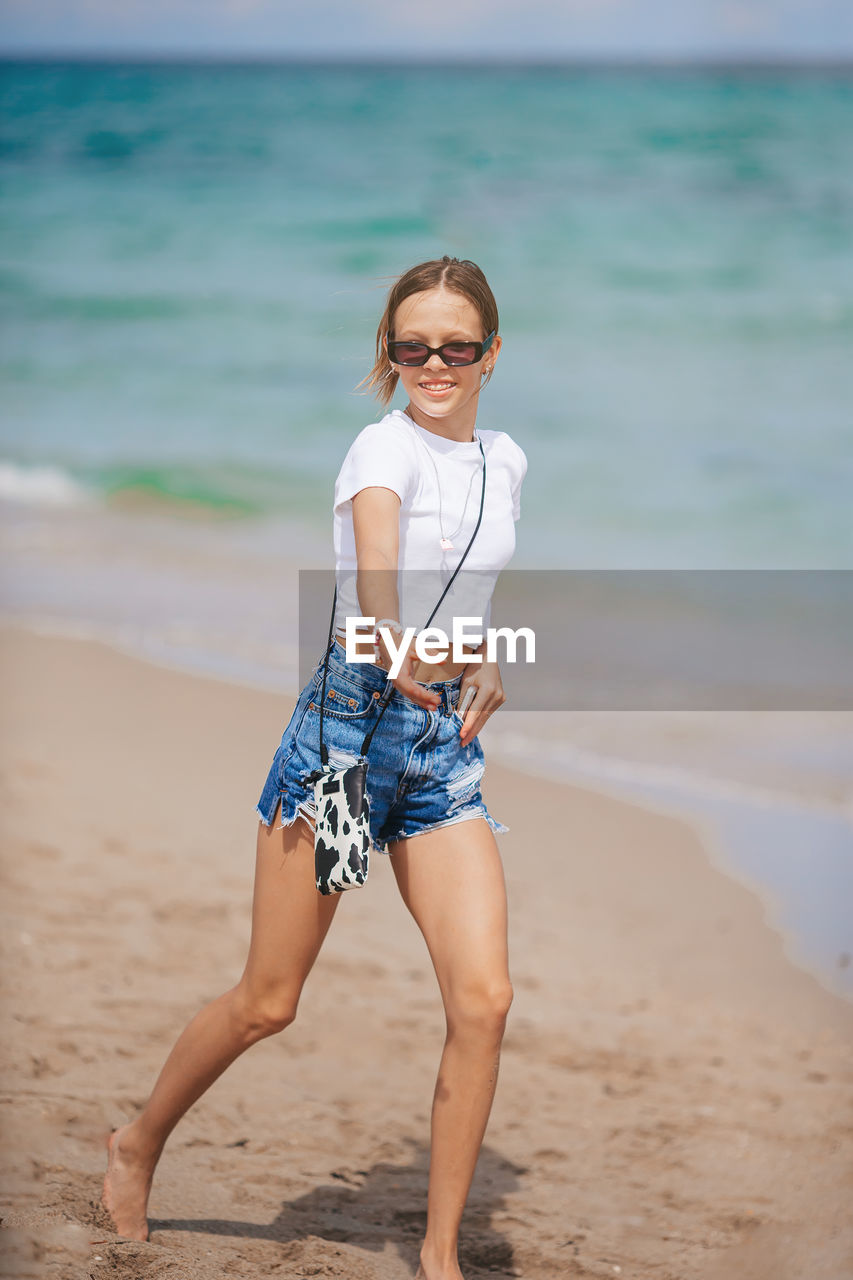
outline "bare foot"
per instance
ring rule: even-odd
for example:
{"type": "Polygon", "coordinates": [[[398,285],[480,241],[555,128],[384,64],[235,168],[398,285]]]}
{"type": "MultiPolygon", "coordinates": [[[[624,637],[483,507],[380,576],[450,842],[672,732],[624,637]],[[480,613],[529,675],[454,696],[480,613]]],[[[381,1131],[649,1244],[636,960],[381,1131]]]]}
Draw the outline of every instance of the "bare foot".
{"type": "Polygon", "coordinates": [[[154,1171],[145,1168],[142,1164],[120,1149],[121,1137],[131,1125],[125,1125],[111,1132],[106,1142],[108,1153],[108,1163],[101,1200],[120,1236],[142,1241],[148,1241],[147,1203],[154,1171]]]}

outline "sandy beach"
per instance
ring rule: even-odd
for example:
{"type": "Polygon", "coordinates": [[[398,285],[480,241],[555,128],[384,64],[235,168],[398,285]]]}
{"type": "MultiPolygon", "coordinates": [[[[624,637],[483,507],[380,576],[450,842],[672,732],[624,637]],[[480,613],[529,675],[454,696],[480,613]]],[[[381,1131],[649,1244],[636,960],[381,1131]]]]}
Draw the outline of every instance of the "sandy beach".
{"type": "MultiPolygon", "coordinates": [[[[98,1207],[108,1130],[140,1110],[173,1039],[201,1004],[238,981],[248,943],[257,798],[292,702],[241,687],[155,667],[91,642],[46,638],[7,628],[3,645],[3,1275],[191,1280],[270,1276],[397,1280],[414,1274],[425,1214],[429,1109],[444,1027],[439,995],[422,938],[398,897],[391,867],[376,855],[365,891],[347,895],[306,987],[296,1025],[245,1054],[189,1113],[166,1146],[152,1195],[150,1243],[120,1240],[98,1207]],[[355,965],[363,978],[361,994],[340,987],[355,965]]],[[[564,784],[541,784],[490,762],[483,787],[491,810],[512,829],[500,839],[510,898],[511,966],[515,990],[495,1104],[463,1224],[461,1260],[465,1276],[620,1277],[625,1280],[838,1280],[853,1275],[853,1007],[790,963],[756,896],[714,868],[693,831],[680,821],[564,784]]]]}

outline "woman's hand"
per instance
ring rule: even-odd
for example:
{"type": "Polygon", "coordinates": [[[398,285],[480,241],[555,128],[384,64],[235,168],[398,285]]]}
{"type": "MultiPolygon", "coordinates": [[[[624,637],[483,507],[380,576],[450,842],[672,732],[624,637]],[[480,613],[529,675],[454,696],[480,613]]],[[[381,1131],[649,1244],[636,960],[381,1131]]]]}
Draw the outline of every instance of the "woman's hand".
{"type": "MultiPolygon", "coordinates": [[[[414,679],[413,672],[420,662],[415,651],[415,638],[413,637],[403,656],[398,675],[391,681],[399,691],[424,709],[434,711],[440,705],[441,699],[438,693],[429,691],[414,679]]],[[[380,638],[379,645],[380,663],[387,670],[391,663],[392,657],[385,644],[384,639],[380,638]]]]}
{"type": "Polygon", "coordinates": [[[484,660],[478,663],[469,663],[463,675],[460,687],[460,706],[464,700],[466,692],[473,687],[475,691],[473,699],[470,703],[460,730],[460,743],[465,746],[479,733],[489,717],[507,700],[503,688],[498,663],[484,660]]]}

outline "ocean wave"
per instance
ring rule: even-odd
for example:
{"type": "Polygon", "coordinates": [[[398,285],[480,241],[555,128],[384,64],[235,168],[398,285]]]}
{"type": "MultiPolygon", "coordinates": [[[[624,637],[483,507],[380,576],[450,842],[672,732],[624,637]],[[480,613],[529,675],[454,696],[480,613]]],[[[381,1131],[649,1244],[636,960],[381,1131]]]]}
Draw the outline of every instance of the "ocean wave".
{"type": "Polygon", "coordinates": [[[0,499],[31,505],[62,506],[78,505],[91,499],[90,491],[66,472],[55,466],[23,466],[9,461],[0,463],[0,499]]]}
{"type": "Polygon", "coordinates": [[[206,468],[177,464],[152,464],[115,466],[101,469],[98,476],[99,489],[113,502],[124,503],[131,501],[144,504],[173,503],[191,506],[211,513],[243,516],[259,514],[265,507],[258,493],[252,493],[251,476],[248,481],[240,468],[206,468]]]}
{"type": "Polygon", "coordinates": [[[325,525],[328,504],[327,477],[312,474],[305,468],[233,463],[194,463],[153,458],[123,463],[83,464],[72,471],[56,463],[27,464],[9,460],[0,461],[0,500],[31,506],[63,507],[96,504],[156,514],[167,509],[216,518],[253,518],[275,516],[284,509],[309,525],[325,525]]]}

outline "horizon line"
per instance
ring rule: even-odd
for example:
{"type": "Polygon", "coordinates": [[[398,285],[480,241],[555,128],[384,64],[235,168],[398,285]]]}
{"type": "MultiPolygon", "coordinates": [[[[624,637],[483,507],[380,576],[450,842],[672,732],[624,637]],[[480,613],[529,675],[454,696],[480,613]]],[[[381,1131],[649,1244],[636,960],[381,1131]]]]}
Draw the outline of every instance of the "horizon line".
{"type": "Polygon", "coordinates": [[[843,55],[801,55],[781,53],[751,54],[700,53],[658,54],[537,54],[517,55],[489,54],[452,56],[427,54],[421,57],[391,53],[295,53],[153,50],[78,50],[32,49],[7,50],[0,48],[0,63],[42,62],[57,63],[147,65],[161,63],[174,65],[360,67],[507,69],[539,68],[648,69],[692,68],[761,70],[816,69],[853,70],[853,51],[843,55]]]}

